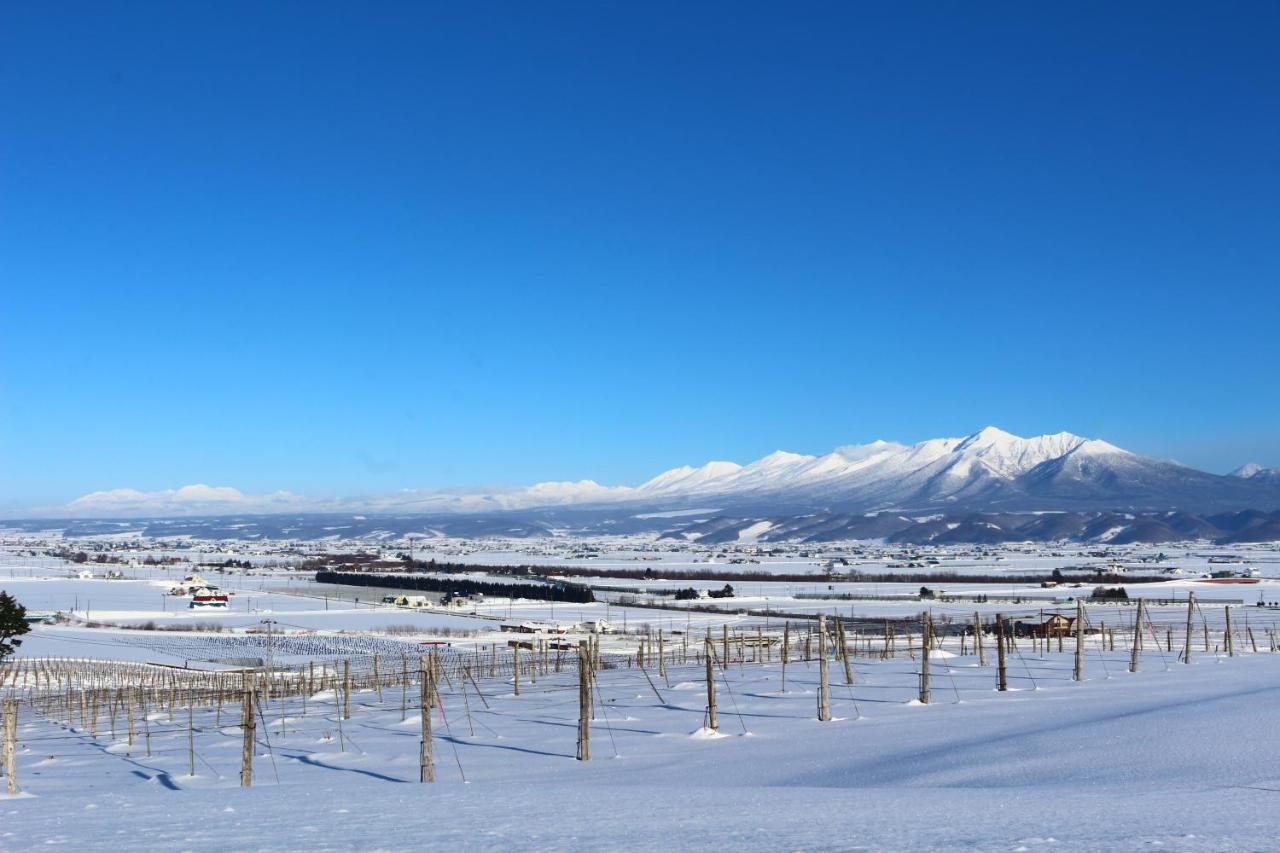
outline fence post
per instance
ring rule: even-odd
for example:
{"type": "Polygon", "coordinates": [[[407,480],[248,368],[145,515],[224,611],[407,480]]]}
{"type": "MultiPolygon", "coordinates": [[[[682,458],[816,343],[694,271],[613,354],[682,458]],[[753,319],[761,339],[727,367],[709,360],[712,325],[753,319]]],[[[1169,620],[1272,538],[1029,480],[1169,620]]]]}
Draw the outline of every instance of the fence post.
{"type": "Polygon", "coordinates": [[[784,625],[781,664],[781,692],[786,693],[786,671],[789,655],[789,620],[785,620],[784,625]]]}
{"type": "Polygon", "coordinates": [[[1231,618],[1231,607],[1228,605],[1224,607],[1225,615],[1225,627],[1224,644],[1229,657],[1234,657],[1234,642],[1232,633],[1231,618]]]}
{"type": "Polygon", "coordinates": [[[996,614],[997,642],[998,690],[1004,692],[1008,690],[1007,679],[1005,637],[1005,629],[1004,620],[1002,614],[996,614]]]}
{"type": "Polygon", "coordinates": [[[1135,630],[1129,669],[1129,673],[1137,673],[1139,669],[1139,658],[1142,647],[1142,632],[1144,612],[1144,599],[1139,598],[1137,614],[1135,620],[1135,630]]]}
{"type": "Polygon", "coordinates": [[[1084,681],[1084,605],[1082,600],[1076,599],[1076,642],[1073,677],[1075,681],[1080,682],[1084,681]]]}
{"type": "Polygon", "coordinates": [[[520,641],[517,639],[516,644],[513,648],[513,675],[514,695],[519,696],[520,694],[520,641]]]}
{"type": "Polygon", "coordinates": [[[929,668],[932,635],[931,621],[927,613],[921,615],[922,629],[922,652],[919,691],[919,702],[926,705],[930,703],[929,668]]]}
{"type": "Polygon", "coordinates": [[[193,777],[196,775],[195,764],[194,741],[194,695],[188,695],[188,746],[189,768],[189,776],[193,777]]]}
{"type": "Polygon", "coordinates": [[[1193,620],[1195,601],[1195,596],[1193,591],[1188,593],[1188,601],[1186,627],[1186,633],[1183,656],[1184,658],[1184,664],[1191,664],[1192,637],[1194,629],[1193,620]]]}
{"type": "Polygon", "coordinates": [[[718,731],[718,720],[716,702],[716,692],[713,667],[714,647],[711,639],[709,635],[705,640],[705,672],[707,695],[707,716],[708,728],[718,731]]]}
{"type": "Polygon", "coordinates": [[[16,699],[6,699],[3,704],[4,708],[3,733],[4,747],[4,763],[7,785],[7,794],[16,795],[19,790],[17,785],[16,770],[16,749],[18,706],[16,699]]]}
{"type": "Polygon", "coordinates": [[[343,664],[343,708],[342,715],[343,719],[350,719],[351,715],[350,704],[351,683],[350,674],[350,663],[349,659],[344,659],[343,664]]]}
{"type": "Polygon", "coordinates": [[[818,641],[820,682],[818,698],[818,721],[829,721],[831,717],[830,710],[828,670],[828,664],[826,644],[826,615],[818,615],[818,641]]]}
{"type": "Polygon", "coordinates": [[[434,783],[434,772],[432,748],[431,712],[433,703],[431,694],[434,688],[434,660],[426,656],[419,658],[420,696],[420,783],[434,783]]]}
{"type": "Polygon", "coordinates": [[[591,680],[590,657],[587,640],[580,640],[578,651],[579,689],[579,716],[577,750],[577,761],[587,761],[590,757],[590,684],[591,680]]]}
{"type": "Polygon", "coordinates": [[[983,632],[980,612],[975,612],[974,626],[975,628],[975,637],[979,666],[987,666],[985,649],[983,639],[983,632]]]}
{"type": "Polygon", "coordinates": [[[241,721],[242,735],[241,787],[250,787],[252,783],[252,764],[254,747],[255,717],[254,713],[255,695],[254,673],[246,671],[243,675],[242,698],[242,717],[241,721]]]}
{"type": "Polygon", "coordinates": [[[843,663],[844,673],[847,685],[853,685],[853,676],[851,664],[849,658],[849,653],[848,644],[843,621],[837,622],[840,646],[839,649],[843,663]]]}

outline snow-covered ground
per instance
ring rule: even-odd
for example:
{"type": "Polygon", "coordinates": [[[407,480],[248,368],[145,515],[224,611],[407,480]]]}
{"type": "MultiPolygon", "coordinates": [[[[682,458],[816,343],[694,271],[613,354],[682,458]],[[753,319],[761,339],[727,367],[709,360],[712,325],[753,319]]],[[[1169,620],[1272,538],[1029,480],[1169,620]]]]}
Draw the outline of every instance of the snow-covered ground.
{"type": "Polygon", "coordinates": [[[701,667],[672,668],[660,702],[637,669],[601,673],[590,762],[575,761],[576,683],[574,675],[546,676],[514,697],[508,684],[482,683],[488,705],[443,686],[443,711],[434,717],[437,782],[417,785],[419,719],[413,706],[402,723],[398,691],[358,693],[340,745],[332,693],[312,696],[304,716],[299,701],[264,706],[252,790],[238,788],[240,737],[232,707],[218,729],[209,708],[194,713],[197,774],[189,777],[186,714],[151,713],[150,758],[140,734],[129,748],[120,721],[114,740],[101,724],[98,736],[29,714],[21,721],[18,771],[25,798],[0,801],[0,849],[68,844],[80,849],[479,849],[484,850],[847,849],[1272,849],[1280,829],[1274,798],[1280,779],[1269,744],[1280,717],[1280,655],[1204,656],[1187,666],[1147,656],[1138,675],[1125,672],[1126,655],[1089,653],[1086,683],[1070,682],[1070,654],[1019,658],[1009,694],[994,691],[994,670],[957,657],[933,661],[933,704],[916,704],[916,663],[856,661],[852,688],[833,665],[832,723],[815,721],[816,664],[792,663],[783,693],[778,665],[729,667],[719,681],[720,738],[701,731],[706,699],[701,667]]]}
{"type": "MultiPolygon", "coordinates": [[[[702,731],[706,698],[703,668],[691,663],[649,680],[626,664],[646,626],[665,630],[669,648],[723,627],[776,635],[784,618],[798,631],[817,613],[854,619],[866,636],[881,637],[877,621],[929,611],[943,629],[981,614],[1035,620],[1042,610],[1070,615],[1092,587],[940,581],[932,589],[958,599],[920,599],[920,585],[827,578],[830,553],[761,555],[729,549],[737,563],[711,563],[723,551],[620,540],[587,556],[560,542],[477,552],[473,543],[442,546],[439,559],[480,564],[531,563],[654,571],[650,578],[590,578],[600,600],[590,605],[491,599],[456,611],[382,606],[380,589],[315,584],[313,573],[286,569],[290,547],[269,543],[229,546],[222,553],[254,562],[255,570],[205,574],[232,597],[228,611],[191,610],[166,591],[193,566],[128,566],[125,580],[80,579],[81,566],[39,555],[0,557],[0,586],[32,610],[69,613],[67,624],[35,626],[20,651],[27,657],[66,657],[218,667],[212,660],[266,656],[266,621],[277,665],[365,654],[417,654],[420,640],[449,642],[454,653],[505,646],[504,622],[572,626],[601,619],[633,633],[601,637],[604,653],[624,666],[600,673],[591,762],[574,761],[577,685],[573,674],[545,674],[515,697],[509,680],[480,678],[484,698],[454,682],[443,686],[444,713],[434,718],[437,783],[417,785],[418,717],[414,687],[402,722],[399,689],[355,693],[353,718],[338,728],[332,691],[263,707],[252,790],[238,788],[238,705],[192,712],[196,776],[189,776],[186,709],[153,711],[131,748],[121,716],[114,738],[103,717],[96,737],[23,705],[18,762],[21,797],[0,799],[0,851],[66,843],[82,849],[485,849],[638,850],[700,847],[731,850],[1100,849],[1274,849],[1280,822],[1271,801],[1280,787],[1269,738],[1280,719],[1280,654],[1269,653],[1280,611],[1260,604],[1280,599],[1275,549],[1129,548],[1094,556],[1085,549],[935,549],[919,554],[866,546],[858,570],[891,571],[904,559],[928,561],[909,571],[1010,574],[1079,565],[1184,568],[1161,584],[1125,584],[1128,595],[1153,601],[1140,673],[1126,672],[1135,606],[1088,602],[1088,619],[1118,632],[1114,653],[1091,634],[1085,684],[1070,681],[1071,647],[1037,657],[1027,641],[1010,660],[1011,692],[996,692],[994,668],[959,655],[958,636],[932,662],[932,705],[917,705],[918,660],[855,658],[855,684],[846,686],[840,664],[831,665],[833,723],[815,721],[817,663],[792,662],[783,693],[778,663],[733,665],[719,676],[720,737],[702,731]],[[681,573],[710,569],[813,575],[813,580],[739,580],[734,598],[677,602],[654,589],[717,589],[723,582],[682,579],[681,573]],[[1177,661],[1190,591],[1199,598],[1191,667],[1177,661]],[[1222,568],[1259,568],[1258,583],[1210,585],[1198,575],[1222,568]],[[1231,601],[1238,656],[1221,654],[1226,601],[1231,601]],[[1157,649],[1167,627],[1175,630],[1174,651],[1157,649]]],[[[154,555],[139,542],[134,557],[154,555]]]]}

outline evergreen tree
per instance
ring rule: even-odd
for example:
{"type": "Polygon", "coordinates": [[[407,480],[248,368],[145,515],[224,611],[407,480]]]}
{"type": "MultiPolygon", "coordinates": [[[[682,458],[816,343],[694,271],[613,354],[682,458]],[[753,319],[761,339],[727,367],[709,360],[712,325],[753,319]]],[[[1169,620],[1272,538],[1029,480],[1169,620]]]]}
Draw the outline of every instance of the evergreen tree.
{"type": "Polygon", "coordinates": [[[17,638],[28,632],[30,627],[25,618],[27,610],[21,605],[7,592],[0,591],[0,661],[13,653],[23,640],[17,638]]]}

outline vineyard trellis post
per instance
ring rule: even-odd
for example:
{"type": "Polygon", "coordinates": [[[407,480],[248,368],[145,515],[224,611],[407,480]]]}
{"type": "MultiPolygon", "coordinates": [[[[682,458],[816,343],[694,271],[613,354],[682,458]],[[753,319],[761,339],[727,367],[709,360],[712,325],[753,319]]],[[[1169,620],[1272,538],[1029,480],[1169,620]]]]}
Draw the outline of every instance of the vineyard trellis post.
{"type": "Polygon", "coordinates": [[[826,644],[826,615],[818,615],[818,640],[820,681],[818,697],[818,720],[825,722],[831,720],[828,670],[829,668],[826,644]]]}
{"type": "Polygon", "coordinates": [[[242,730],[241,787],[250,787],[252,783],[252,766],[255,737],[254,694],[255,688],[253,672],[243,672],[241,726],[242,730]]]}
{"type": "Polygon", "coordinates": [[[591,683],[590,654],[587,640],[580,640],[578,650],[579,690],[579,718],[576,760],[587,761],[590,757],[590,720],[591,710],[590,687],[591,683]]]}
{"type": "Polygon", "coordinates": [[[996,628],[998,683],[998,690],[1005,693],[1008,689],[1007,676],[1004,617],[997,612],[996,617],[996,628]]]}
{"type": "Polygon", "coordinates": [[[1075,634],[1076,644],[1074,656],[1073,680],[1081,683],[1084,679],[1084,601],[1078,598],[1076,602],[1076,629],[1075,634]]]}
{"type": "Polygon", "coordinates": [[[18,702],[14,699],[6,699],[3,703],[4,717],[3,721],[4,763],[6,778],[7,793],[12,796],[18,794],[16,759],[17,724],[18,718],[18,702]]]}
{"type": "Polygon", "coordinates": [[[716,703],[716,690],[714,680],[713,667],[714,647],[710,635],[710,628],[705,641],[705,670],[707,694],[707,726],[713,730],[718,730],[718,721],[716,703]]]}

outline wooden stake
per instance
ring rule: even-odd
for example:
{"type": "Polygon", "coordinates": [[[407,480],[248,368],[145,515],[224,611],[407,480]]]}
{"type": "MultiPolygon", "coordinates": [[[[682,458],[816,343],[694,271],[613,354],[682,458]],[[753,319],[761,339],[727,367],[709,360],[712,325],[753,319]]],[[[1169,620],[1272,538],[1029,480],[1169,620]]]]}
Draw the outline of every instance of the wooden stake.
{"type": "Polygon", "coordinates": [[[932,635],[932,627],[930,617],[926,613],[921,615],[922,629],[922,651],[919,690],[919,701],[923,704],[929,704],[930,700],[929,669],[932,635]]]}
{"type": "Polygon", "coordinates": [[[714,652],[712,640],[708,634],[705,643],[705,668],[707,695],[707,711],[708,727],[713,730],[718,730],[718,722],[716,702],[716,691],[713,673],[713,660],[714,652]]]}
{"type": "Polygon", "coordinates": [[[7,793],[11,796],[16,795],[19,791],[17,783],[16,750],[18,710],[17,699],[6,699],[3,703],[4,712],[3,729],[4,753],[4,765],[6,776],[7,793]]]}
{"type": "Polygon", "coordinates": [[[242,730],[242,752],[241,787],[250,787],[252,783],[252,767],[255,737],[254,692],[255,688],[253,672],[244,672],[243,677],[241,726],[242,730]]]}
{"type": "Polygon", "coordinates": [[[1084,679],[1084,606],[1083,600],[1077,599],[1076,606],[1076,645],[1074,659],[1073,679],[1081,683],[1084,679]]]}
{"type": "Polygon", "coordinates": [[[847,685],[853,685],[853,674],[849,656],[849,652],[843,622],[837,622],[838,627],[840,642],[839,650],[843,661],[844,674],[847,685]]]}
{"type": "Polygon", "coordinates": [[[1196,615],[1196,593],[1190,592],[1187,595],[1187,643],[1183,648],[1183,663],[1188,663],[1192,662],[1192,634],[1196,629],[1196,625],[1193,620],[1196,615]]]}
{"type": "Polygon", "coordinates": [[[590,724],[591,708],[590,687],[591,679],[590,656],[587,640],[580,640],[579,645],[579,720],[576,758],[580,761],[587,761],[590,757],[590,724]]]}
{"type": "Polygon", "coordinates": [[[790,642],[789,637],[789,619],[784,624],[783,641],[781,663],[781,692],[786,693],[786,668],[788,663],[790,642]]]}
{"type": "Polygon", "coordinates": [[[1004,619],[1001,614],[996,614],[997,644],[998,690],[1003,692],[1008,691],[1007,678],[1004,619]]]}
{"type": "Polygon", "coordinates": [[[434,674],[433,660],[428,657],[420,657],[420,723],[421,727],[420,746],[420,783],[434,783],[434,772],[432,746],[431,715],[434,674]]]}
{"type": "Polygon", "coordinates": [[[1129,673],[1137,673],[1139,669],[1139,658],[1143,643],[1143,637],[1142,633],[1144,613],[1144,599],[1139,598],[1137,614],[1135,620],[1135,630],[1133,643],[1131,651],[1131,659],[1129,669],[1129,673]]]}
{"type": "Polygon", "coordinates": [[[986,666],[987,663],[983,638],[983,630],[980,612],[975,612],[975,618],[974,622],[975,630],[975,637],[979,666],[986,666]]]}
{"type": "Polygon", "coordinates": [[[342,715],[343,719],[350,719],[351,715],[350,697],[351,691],[350,662],[348,658],[343,660],[343,706],[342,715]]]}
{"type": "Polygon", "coordinates": [[[513,673],[514,695],[520,696],[520,651],[519,640],[513,648],[513,673]]]}
{"type": "Polygon", "coordinates": [[[829,721],[831,717],[830,708],[828,672],[828,663],[826,647],[826,616],[820,614],[818,618],[818,635],[819,663],[820,681],[818,699],[818,721],[829,721]]]}
{"type": "Polygon", "coordinates": [[[193,720],[194,706],[194,697],[188,696],[188,742],[189,764],[189,776],[193,777],[196,775],[195,766],[194,737],[194,724],[193,720]]]}

